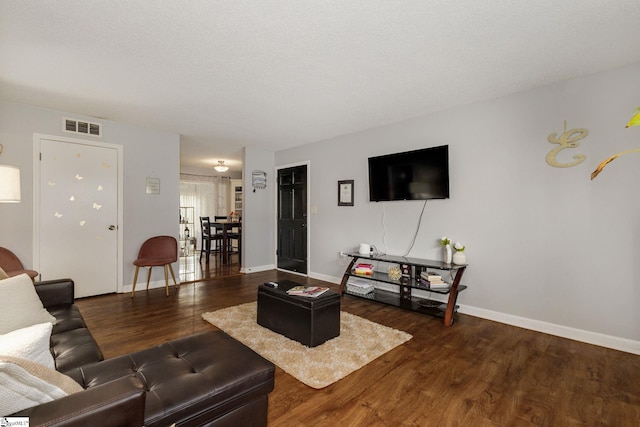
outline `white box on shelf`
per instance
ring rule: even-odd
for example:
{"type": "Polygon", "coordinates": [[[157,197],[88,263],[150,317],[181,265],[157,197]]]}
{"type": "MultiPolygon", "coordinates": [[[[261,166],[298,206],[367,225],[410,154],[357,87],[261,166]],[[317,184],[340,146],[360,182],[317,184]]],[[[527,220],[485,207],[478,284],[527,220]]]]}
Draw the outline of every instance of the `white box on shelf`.
{"type": "Polygon", "coordinates": [[[364,295],[368,294],[374,291],[374,287],[370,281],[354,278],[350,278],[347,283],[347,291],[353,293],[364,295]]]}

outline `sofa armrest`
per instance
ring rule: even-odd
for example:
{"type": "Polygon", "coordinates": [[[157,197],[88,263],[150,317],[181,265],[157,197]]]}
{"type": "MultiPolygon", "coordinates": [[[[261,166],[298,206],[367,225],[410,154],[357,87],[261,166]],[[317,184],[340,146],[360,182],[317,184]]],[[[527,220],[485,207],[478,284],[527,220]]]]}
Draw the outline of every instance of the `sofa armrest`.
{"type": "Polygon", "coordinates": [[[43,281],[34,283],[35,289],[45,308],[52,307],[58,305],[72,305],[74,302],[74,284],[73,280],[66,278],[68,279],[63,279],[43,281]]]}
{"type": "Polygon", "coordinates": [[[144,414],[146,393],[134,377],[126,377],[102,385],[96,386],[51,402],[46,403],[20,412],[11,416],[29,416],[29,426],[37,426],[80,427],[88,426],[115,427],[138,427],[144,425],[144,414]]]}

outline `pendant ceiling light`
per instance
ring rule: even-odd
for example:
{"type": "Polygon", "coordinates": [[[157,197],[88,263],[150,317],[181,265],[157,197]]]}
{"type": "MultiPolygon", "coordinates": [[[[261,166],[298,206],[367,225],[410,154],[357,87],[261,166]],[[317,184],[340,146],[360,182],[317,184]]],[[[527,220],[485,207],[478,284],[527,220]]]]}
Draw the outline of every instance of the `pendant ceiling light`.
{"type": "Polygon", "coordinates": [[[224,172],[228,170],[229,168],[229,167],[224,165],[224,161],[220,160],[218,161],[218,165],[214,166],[214,169],[219,172],[224,172]]]}

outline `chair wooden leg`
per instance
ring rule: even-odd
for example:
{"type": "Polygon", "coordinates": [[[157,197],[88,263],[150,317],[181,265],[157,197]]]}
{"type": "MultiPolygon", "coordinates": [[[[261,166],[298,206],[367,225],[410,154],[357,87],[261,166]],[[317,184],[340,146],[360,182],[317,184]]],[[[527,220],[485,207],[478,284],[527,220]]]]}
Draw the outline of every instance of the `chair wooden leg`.
{"type": "Polygon", "coordinates": [[[152,269],[152,266],[150,266],[148,271],[147,284],[146,289],[148,290],[150,282],[151,273],[152,269]]]}
{"type": "Polygon", "coordinates": [[[175,277],[174,271],[172,267],[172,264],[168,264],[170,272],[174,282],[174,285],[177,286],[178,284],[175,277]]]}
{"type": "Polygon", "coordinates": [[[139,266],[136,266],[134,277],[132,292],[131,298],[132,296],[132,299],[135,295],[135,290],[138,274],[139,270],[139,266]]]}
{"type": "Polygon", "coordinates": [[[199,261],[201,262],[202,258],[202,255],[206,252],[208,252],[207,246],[210,245],[210,240],[206,239],[203,236],[201,243],[201,248],[199,261]]]}
{"type": "Polygon", "coordinates": [[[168,273],[167,264],[165,264],[164,267],[165,286],[166,291],[166,295],[167,297],[169,296],[168,273]]]}

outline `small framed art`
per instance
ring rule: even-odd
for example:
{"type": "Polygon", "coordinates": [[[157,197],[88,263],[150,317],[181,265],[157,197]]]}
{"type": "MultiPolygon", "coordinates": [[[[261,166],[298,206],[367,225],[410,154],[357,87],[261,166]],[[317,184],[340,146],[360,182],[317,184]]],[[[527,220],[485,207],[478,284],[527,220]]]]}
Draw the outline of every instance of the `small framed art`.
{"type": "Polygon", "coordinates": [[[354,206],[354,180],[342,180],[338,182],[338,206],[354,206]]]}
{"type": "Polygon", "coordinates": [[[148,178],[150,177],[146,178],[146,193],[149,194],[160,194],[160,179],[158,178],[148,178]]]}

